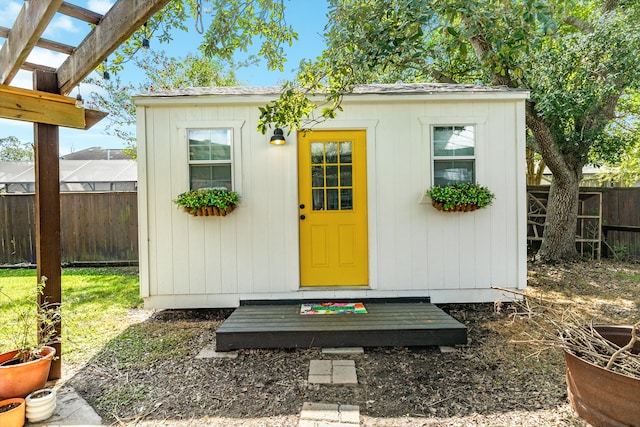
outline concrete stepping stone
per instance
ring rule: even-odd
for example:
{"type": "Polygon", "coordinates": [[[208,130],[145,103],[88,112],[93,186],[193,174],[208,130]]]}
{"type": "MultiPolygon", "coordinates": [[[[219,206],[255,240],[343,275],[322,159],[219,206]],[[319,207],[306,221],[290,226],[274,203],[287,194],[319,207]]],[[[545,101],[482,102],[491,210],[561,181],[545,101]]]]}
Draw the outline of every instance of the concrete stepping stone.
{"type": "Polygon", "coordinates": [[[358,383],[355,367],[355,361],[351,360],[311,360],[308,379],[309,384],[344,385],[357,385],[358,383]]]}
{"type": "Polygon", "coordinates": [[[325,403],[304,402],[300,416],[298,427],[354,427],[360,425],[360,421],[359,406],[355,405],[349,405],[325,403]]]}
{"type": "Polygon", "coordinates": [[[364,351],[362,347],[339,347],[337,348],[322,348],[322,354],[333,355],[339,355],[360,354],[364,354],[364,351]]]}
{"type": "Polygon", "coordinates": [[[215,345],[210,345],[205,347],[196,355],[196,359],[206,359],[210,358],[227,359],[235,359],[239,356],[237,351],[233,351],[219,352],[215,350],[215,345]]]}

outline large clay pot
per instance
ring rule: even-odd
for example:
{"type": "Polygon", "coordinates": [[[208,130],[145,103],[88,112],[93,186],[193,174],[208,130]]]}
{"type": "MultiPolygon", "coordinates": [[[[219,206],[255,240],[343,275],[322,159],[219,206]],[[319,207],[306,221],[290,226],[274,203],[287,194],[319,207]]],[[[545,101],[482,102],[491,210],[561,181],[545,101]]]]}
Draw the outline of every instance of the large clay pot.
{"type": "Polygon", "coordinates": [[[21,398],[10,398],[12,399],[0,400],[0,407],[7,405],[16,404],[20,405],[8,411],[0,412],[0,426],[5,427],[22,427],[25,422],[25,400],[21,398]]]}
{"type": "MultiPolygon", "coordinates": [[[[14,397],[18,397],[23,398],[32,392],[43,388],[47,380],[50,371],[51,363],[56,351],[53,347],[46,346],[40,351],[41,358],[33,361],[7,366],[0,366],[0,399],[6,399],[14,397]]],[[[0,363],[10,360],[17,354],[17,350],[0,354],[0,363]]]]}
{"type": "MultiPolygon", "coordinates": [[[[635,378],[614,372],[586,361],[565,350],[567,393],[572,407],[579,416],[595,427],[616,426],[633,426],[640,427],[640,379],[635,378]]],[[[620,346],[626,345],[631,339],[631,327],[602,325],[594,327],[604,338],[620,346]]],[[[640,343],[636,343],[632,351],[637,354],[640,350],[640,343]]]]}

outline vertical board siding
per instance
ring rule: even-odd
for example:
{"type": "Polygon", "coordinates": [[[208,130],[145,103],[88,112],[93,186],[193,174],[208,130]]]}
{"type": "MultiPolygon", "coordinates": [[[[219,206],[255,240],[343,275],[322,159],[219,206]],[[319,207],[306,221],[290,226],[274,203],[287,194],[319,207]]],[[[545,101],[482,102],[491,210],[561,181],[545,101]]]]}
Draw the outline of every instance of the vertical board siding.
{"type": "MultiPolygon", "coordinates": [[[[370,255],[378,260],[369,264],[370,278],[375,278],[369,295],[418,294],[427,295],[439,289],[462,293],[458,300],[464,300],[464,293],[476,295],[474,289],[487,289],[493,284],[517,287],[520,265],[517,238],[523,231],[518,231],[517,182],[518,127],[515,114],[517,101],[395,102],[391,103],[353,102],[346,100],[340,118],[321,127],[335,129],[355,127],[346,124],[377,120],[377,124],[367,129],[376,133],[367,141],[370,255]],[[432,208],[429,201],[418,203],[431,183],[432,158],[428,128],[420,117],[432,122],[466,122],[465,117],[481,118],[486,121],[478,124],[477,176],[480,183],[489,187],[498,197],[491,208],[471,213],[443,213],[432,208]]],[[[223,105],[154,106],[155,140],[147,150],[154,179],[150,184],[147,203],[149,207],[149,233],[156,271],[157,295],[208,295],[200,299],[200,304],[229,304],[255,296],[277,298],[299,291],[297,143],[295,134],[289,135],[285,146],[270,146],[268,136],[255,131],[259,113],[256,105],[227,103],[223,105]],[[241,205],[227,218],[196,218],[170,208],[170,200],[188,187],[188,164],[184,136],[175,131],[177,120],[188,122],[202,120],[245,120],[239,141],[235,141],[234,150],[241,150],[241,159],[234,158],[234,173],[241,176],[241,205]]]]}
{"type": "MultiPolygon", "coordinates": [[[[429,273],[427,262],[428,256],[428,234],[429,228],[425,219],[425,212],[427,205],[418,203],[423,197],[424,193],[431,183],[428,175],[429,157],[427,146],[428,135],[423,134],[424,129],[421,125],[419,120],[413,120],[410,124],[408,139],[416,142],[414,143],[409,165],[411,172],[409,183],[410,192],[408,203],[411,210],[411,217],[410,250],[413,255],[411,259],[411,270],[413,274],[411,278],[410,289],[415,290],[420,290],[425,288],[424,284],[429,273]]],[[[425,108],[423,104],[412,103],[408,114],[412,117],[421,117],[425,115],[425,108]]]]}
{"type": "MultiPolygon", "coordinates": [[[[85,262],[107,262],[119,261],[130,262],[138,260],[137,221],[137,193],[61,193],[61,229],[62,263],[85,262]]],[[[25,263],[32,264],[36,263],[35,242],[35,196],[31,194],[8,194],[0,197],[0,263],[9,265],[25,263]]]]}

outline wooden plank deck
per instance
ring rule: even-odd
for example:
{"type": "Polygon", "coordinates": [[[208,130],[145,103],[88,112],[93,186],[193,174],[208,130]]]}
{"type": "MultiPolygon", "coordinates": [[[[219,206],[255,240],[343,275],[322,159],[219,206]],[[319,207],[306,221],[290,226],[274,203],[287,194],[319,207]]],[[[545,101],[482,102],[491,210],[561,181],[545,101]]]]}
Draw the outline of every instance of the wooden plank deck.
{"type": "Polygon", "coordinates": [[[242,305],[233,312],[216,332],[216,351],[223,351],[248,348],[297,348],[320,347],[365,347],[388,346],[421,346],[467,344],[467,330],[465,326],[448,315],[430,302],[380,302],[364,301],[368,314],[300,315],[300,303],[242,305]]]}

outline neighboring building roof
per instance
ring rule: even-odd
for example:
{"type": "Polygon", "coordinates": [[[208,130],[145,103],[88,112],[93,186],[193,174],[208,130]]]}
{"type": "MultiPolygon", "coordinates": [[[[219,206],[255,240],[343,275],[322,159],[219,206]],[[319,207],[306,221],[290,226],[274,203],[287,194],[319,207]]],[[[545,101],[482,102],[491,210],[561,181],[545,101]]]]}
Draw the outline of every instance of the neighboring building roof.
{"type": "MultiPolygon", "coordinates": [[[[60,160],[60,183],[110,182],[137,182],[137,166],[135,161],[127,160],[60,160]]],[[[4,184],[25,183],[33,183],[35,179],[34,162],[10,162],[2,161],[0,164],[0,186],[4,184]]]]}
{"type": "MultiPolygon", "coordinates": [[[[419,94],[474,93],[519,93],[526,94],[530,91],[523,89],[516,89],[503,86],[491,86],[464,84],[420,83],[413,84],[379,84],[359,85],[355,86],[352,94],[356,95],[379,94],[419,94]]],[[[234,87],[195,87],[171,90],[160,92],[150,92],[141,94],[140,97],[166,97],[189,96],[220,95],[249,95],[278,96],[282,91],[282,87],[278,86],[261,87],[238,86],[234,87]]]]}
{"type": "Polygon", "coordinates": [[[128,160],[131,158],[125,154],[123,149],[111,149],[109,148],[105,149],[101,147],[90,147],[92,148],[85,149],[60,156],[60,159],[69,160],[128,160]]]}

